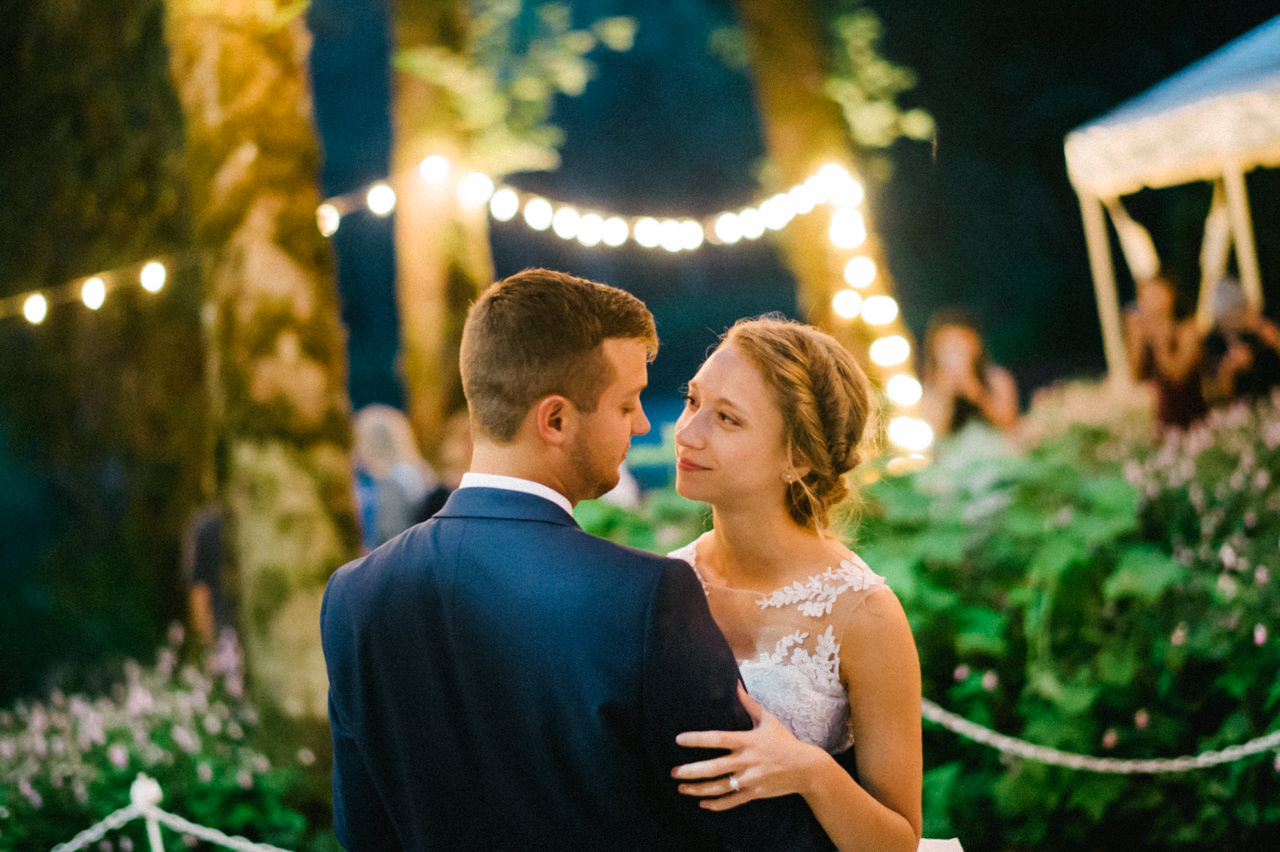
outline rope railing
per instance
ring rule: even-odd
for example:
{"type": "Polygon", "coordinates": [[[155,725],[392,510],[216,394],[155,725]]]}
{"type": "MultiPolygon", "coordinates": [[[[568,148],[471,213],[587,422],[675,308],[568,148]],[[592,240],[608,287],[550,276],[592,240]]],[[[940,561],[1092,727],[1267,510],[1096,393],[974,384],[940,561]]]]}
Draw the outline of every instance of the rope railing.
{"type": "Polygon", "coordinates": [[[1185,772],[1240,760],[1263,752],[1280,749],[1280,729],[1244,743],[1193,755],[1159,759],[1135,759],[1100,757],[1072,753],[1016,739],[970,721],[941,707],[928,699],[922,699],[922,717],[958,735],[1006,754],[1046,764],[1097,773],[1118,774],[1168,774],[1185,772]]]}
{"type": "Polygon", "coordinates": [[[114,812],[66,842],[53,847],[52,852],[77,852],[104,838],[110,832],[115,831],[137,818],[145,819],[150,852],[165,852],[160,830],[161,825],[204,841],[239,852],[289,852],[278,847],[254,842],[197,824],[159,808],[162,792],[158,782],[141,772],[130,787],[130,804],[114,812]]]}

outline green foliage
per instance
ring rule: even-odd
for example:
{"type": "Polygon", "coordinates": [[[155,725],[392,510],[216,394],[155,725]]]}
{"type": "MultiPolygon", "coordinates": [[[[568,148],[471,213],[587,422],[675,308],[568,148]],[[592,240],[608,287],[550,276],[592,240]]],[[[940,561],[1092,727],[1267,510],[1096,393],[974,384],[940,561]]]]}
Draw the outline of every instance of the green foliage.
{"type": "MultiPolygon", "coordinates": [[[[1046,396],[1043,411],[1033,411],[1019,445],[993,440],[989,433],[967,432],[939,448],[936,464],[915,473],[874,483],[861,535],[863,558],[892,581],[912,621],[923,665],[925,695],[964,717],[1029,742],[1083,754],[1133,758],[1176,757],[1239,744],[1280,727],[1280,645],[1275,634],[1280,591],[1272,579],[1280,569],[1280,487],[1280,400],[1218,411],[1191,433],[1154,439],[1149,415],[1134,418],[1135,404],[1082,384],[1046,396]],[[1069,410],[1088,410],[1088,418],[1064,416],[1069,410]]],[[[943,789],[928,792],[930,835],[959,835],[967,848],[1118,849],[1133,847],[1171,849],[1244,848],[1280,837],[1280,773],[1268,754],[1178,775],[1100,775],[1007,758],[927,725],[926,766],[943,789]]]]}
{"type": "Polygon", "coordinates": [[[631,49],[635,32],[635,20],[625,17],[602,18],[586,29],[574,29],[568,3],[525,4],[516,0],[482,0],[472,4],[466,44],[461,52],[434,45],[406,48],[393,59],[397,68],[424,79],[446,93],[458,129],[469,139],[468,158],[470,165],[494,176],[517,171],[554,169],[558,164],[557,149],[563,140],[563,132],[549,122],[555,95],[581,96],[595,69],[587,56],[599,46],[619,52],[631,49]]]}
{"type": "Polygon", "coordinates": [[[831,20],[829,34],[831,42],[831,68],[827,82],[827,93],[841,106],[854,143],[865,149],[886,148],[899,138],[926,140],[933,138],[935,126],[932,116],[921,108],[903,109],[897,103],[898,97],[916,85],[916,76],[910,69],[894,64],[879,54],[878,46],[882,25],[874,10],[859,6],[848,13],[837,15],[831,20]]]}
{"type": "MultiPolygon", "coordinates": [[[[273,764],[258,745],[258,716],[243,696],[241,662],[233,639],[228,638],[197,663],[184,664],[181,630],[174,628],[152,667],[126,661],[118,681],[103,695],[69,694],[54,690],[45,702],[22,702],[0,713],[0,849],[51,848],[129,803],[129,787],[140,772],[158,780],[164,796],[159,806],[199,825],[294,850],[335,848],[327,831],[311,828],[293,803],[293,793],[317,758],[303,749],[285,765],[273,764]]],[[[136,820],[107,836],[116,848],[148,849],[142,821],[136,820]]],[[[167,850],[190,848],[181,835],[164,830],[167,850]]]]}

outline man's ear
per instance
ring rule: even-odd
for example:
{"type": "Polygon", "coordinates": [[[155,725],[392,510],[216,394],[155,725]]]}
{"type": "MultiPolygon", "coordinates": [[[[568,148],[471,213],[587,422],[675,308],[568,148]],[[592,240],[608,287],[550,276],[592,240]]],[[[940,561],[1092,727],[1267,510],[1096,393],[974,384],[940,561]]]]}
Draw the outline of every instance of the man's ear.
{"type": "Polygon", "coordinates": [[[536,404],[533,411],[534,424],[539,437],[550,446],[561,446],[567,438],[569,424],[567,420],[573,413],[572,403],[564,396],[553,394],[542,398],[536,404]]]}

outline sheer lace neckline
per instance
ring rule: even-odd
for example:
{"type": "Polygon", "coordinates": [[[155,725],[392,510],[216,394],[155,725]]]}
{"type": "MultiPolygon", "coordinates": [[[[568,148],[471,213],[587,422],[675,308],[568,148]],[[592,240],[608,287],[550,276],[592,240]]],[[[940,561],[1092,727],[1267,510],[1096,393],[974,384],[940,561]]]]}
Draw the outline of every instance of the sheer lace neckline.
{"type": "Polygon", "coordinates": [[[797,580],[769,591],[737,587],[708,579],[704,566],[699,566],[698,547],[710,533],[706,532],[677,552],[693,568],[704,590],[709,588],[756,597],[760,609],[779,608],[794,604],[807,616],[829,615],[838,596],[846,591],[858,591],[876,584],[883,579],[874,574],[854,553],[841,559],[836,566],[829,566],[801,580],[797,580]]]}

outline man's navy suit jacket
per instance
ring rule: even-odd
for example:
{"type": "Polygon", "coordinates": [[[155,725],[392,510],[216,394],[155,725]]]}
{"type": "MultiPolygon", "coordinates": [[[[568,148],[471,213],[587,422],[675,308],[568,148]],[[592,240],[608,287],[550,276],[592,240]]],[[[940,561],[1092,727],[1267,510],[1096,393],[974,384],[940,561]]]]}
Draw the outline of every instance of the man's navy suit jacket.
{"type": "Polygon", "coordinates": [[[621,547],[584,533],[563,509],[538,496],[487,487],[457,490],[439,513],[332,575],[320,618],[330,685],[330,717],[334,749],[334,809],[336,835],[347,849],[538,850],[811,849],[827,843],[799,796],[755,802],[718,815],[698,808],[696,799],[677,794],[670,768],[708,754],[675,745],[680,731],[748,728],[751,722],[736,699],[737,667],[711,616],[696,578],[685,563],[621,547]]]}

